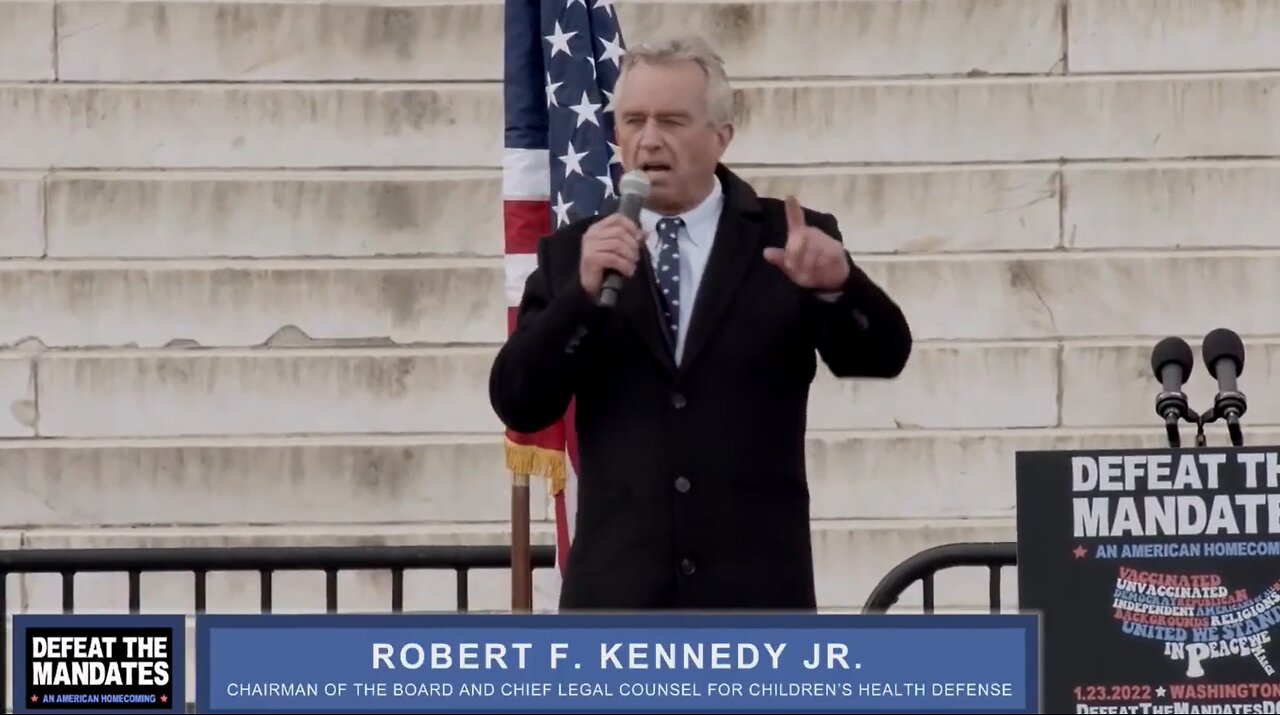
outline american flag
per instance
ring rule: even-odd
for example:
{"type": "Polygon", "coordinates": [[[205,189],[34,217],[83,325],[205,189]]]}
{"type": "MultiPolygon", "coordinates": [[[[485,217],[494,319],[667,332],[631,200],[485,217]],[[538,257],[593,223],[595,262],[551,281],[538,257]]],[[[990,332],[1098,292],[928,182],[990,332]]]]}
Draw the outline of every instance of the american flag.
{"type": "MultiPolygon", "coordinates": [[[[533,270],[538,239],[568,222],[598,213],[605,199],[615,196],[621,165],[615,140],[612,96],[625,48],[613,0],[506,0],[504,85],[505,105],[505,130],[503,174],[506,289],[509,331],[513,328],[526,279],[533,270]]],[[[554,494],[558,560],[562,574],[572,537],[572,520],[565,491],[573,490],[565,454],[577,472],[577,454],[572,405],[559,424],[538,434],[506,433],[507,466],[514,472],[548,477],[554,494]]]]}

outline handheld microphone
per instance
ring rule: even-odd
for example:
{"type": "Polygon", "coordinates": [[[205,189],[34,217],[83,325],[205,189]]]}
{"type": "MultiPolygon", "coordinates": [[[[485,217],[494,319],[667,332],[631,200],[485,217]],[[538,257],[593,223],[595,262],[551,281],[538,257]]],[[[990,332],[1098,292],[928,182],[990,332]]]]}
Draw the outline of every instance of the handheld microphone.
{"type": "MultiPolygon", "coordinates": [[[[636,169],[624,174],[620,181],[620,199],[615,213],[620,213],[637,225],[640,223],[640,212],[649,195],[650,185],[648,177],[642,170],[636,169]]],[[[616,305],[618,294],[623,284],[623,277],[620,273],[610,270],[605,275],[599,300],[600,306],[611,307],[616,305]]]]}
{"type": "Polygon", "coordinates": [[[1179,420],[1184,418],[1192,421],[1195,416],[1189,406],[1187,398],[1182,388],[1191,375],[1194,364],[1194,355],[1186,341],[1177,337],[1167,337],[1155,345],[1150,359],[1155,378],[1162,383],[1162,390],[1156,397],[1156,413],[1165,420],[1167,435],[1170,447],[1175,448],[1180,446],[1179,420]]]}
{"type": "Polygon", "coordinates": [[[1207,370],[1217,380],[1218,392],[1215,396],[1210,421],[1225,418],[1233,446],[1242,446],[1243,440],[1238,418],[1245,414],[1247,407],[1245,396],[1238,390],[1237,379],[1243,373],[1245,349],[1241,338],[1234,332],[1225,328],[1218,328],[1206,335],[1202,347],[1202,354],[1207,370]]]}

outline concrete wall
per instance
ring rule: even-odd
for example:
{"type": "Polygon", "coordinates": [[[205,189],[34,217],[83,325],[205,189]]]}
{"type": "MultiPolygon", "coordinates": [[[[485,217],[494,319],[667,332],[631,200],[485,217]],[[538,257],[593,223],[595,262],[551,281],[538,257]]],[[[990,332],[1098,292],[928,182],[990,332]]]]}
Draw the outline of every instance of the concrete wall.
{"type": "MultiPolygon", "coordinates": [[[[10,547],[339,543],[507,543],[507,476],[484,388],[489,359],[504,333],[500,226],[501,4],[490,0],[383,4],[0,0],[0,330],[1,542],[10,547]]],[[[907,373],[895,383],[836,383],[824,374],[813,397],[812,472],[821,599],[828,608],[854,608],[897,561],[938,542],[1013,538],[1013,458],[1016,449],[1159,444],[1147,359],[1152,342],[1169,333],[1196,340],[1218,324],[1238,329],[1252,348],[1243,383],[1255,400],[1248,421],[1280,433],[1280,405],[1265,400],[1280,389],[1280,251],[1280,0],[773,0],[706,2],[619,2],[627,40],[674,29],[703,31],[721,48],[740,87],[740,135],[729,156],[767,192],[791,191],[836,215],[861,263],[904,303],[920,342],[907,373]]],[[[383,575],[351,574],[342,577],[343,609],[386,607],[389,584],[383,575]]],[[[59,608],[56,578],[10,578],[9,604],[33,611],[59,608]]],[[[321,574],[279,577],[275,590],[284,610],[322,607],[321,574]]],[[[944,576],[938,594],[948,606],[977,606],[987,595],[982,571],[944,576]]],[[[212,578],[211,607],[249,610],[259,598],[254,578],[212,578]]],[[[189,606],[190,582],[163,574],[144,583],[148,610],[189,606]]],[[[407,606],[452,608],[453,577],[411,577],[407,606]]],[[[123,607],[124,575],[80,579],[83,607],[123,607]]],[[[474,575],[476,607],[507,607],[507,574],[474,575]]],[[[548,509],[539,497],[535,540],[548,541],[548,509]]],[[[1199,405],[1213,392],[1203,372],[1192,383],[1199,405]]],[[[537,606],[551,606],[555,591],[542,579],[537,606]]]]}

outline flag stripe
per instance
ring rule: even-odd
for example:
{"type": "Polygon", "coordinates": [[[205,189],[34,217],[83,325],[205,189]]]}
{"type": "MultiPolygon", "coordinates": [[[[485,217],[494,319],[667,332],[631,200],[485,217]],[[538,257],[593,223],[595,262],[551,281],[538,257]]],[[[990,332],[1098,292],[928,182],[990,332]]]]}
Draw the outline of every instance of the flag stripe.
{"type": "Polygon", "coordinates": [[[542,28],[542,9],[540,0],[505,0],[504,7],[504,102],[505,123],[504,146],[508,148],[547,150],[549,140],[547,103],[545,95],[542,28]]]}
{"type": "Polygon", "coordinates": [[[505,254],[535,254],[539,240],[550,232],[550,211],[546,201],[523,201],[507,200],[503,205],[505,232],[505,254]]]}
{"type": "MultiPolygon", "coordinates": [[[[526,149],[515,147],[506,147],[503,153],[503,196],[505,200],[539,200],[547,203],[550,194],[549,153],[544,149],[526,149]]],[[[546,207],[549,212],[549,203],[546,207]]]]}
{"type": "Polygon", "coordinates": [[[519,306],[528,277],[536,267],[536,256],[528,253],[513,253],[504,256],[505,285],[507,305],[514,308],[519,306]]]}

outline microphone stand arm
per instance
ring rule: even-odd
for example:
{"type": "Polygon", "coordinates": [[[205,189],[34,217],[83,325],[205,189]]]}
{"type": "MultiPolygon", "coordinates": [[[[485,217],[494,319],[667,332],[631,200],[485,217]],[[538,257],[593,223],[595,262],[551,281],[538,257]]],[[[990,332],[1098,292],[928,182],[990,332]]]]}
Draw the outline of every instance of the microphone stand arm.
{"type": "MultiPolygon", "coordinates": [[[[1167,440],[1170,447],[1175,449],[1181,447],[1181,437],[1179,429],[1180,421],[1185,420],[1191,423],[1199,423],[1199,416],[1190,408],[1185,393],[1178,391],[1164,391],[1157,395],[1155,403],[1157,414],[1162,416],[1165,422],[1167,440]]],[[[1201,432],[1198,436],[1198,441],[1203,434],[1201,426],[1201,432]]]]}
{"type": "Polygon", "coordinates": [[[1180,417],[1171,413],[1165,416],[1165,423],[1167,439],[1170,448],[1176,449],[1181,446],[1181,438],[1179,429],[1180,417]]]}
{"type": "Polygon", "coordinates": [[[1244,445],[1240,417],[1244,415],[1247,409],[1247,402],[1243,394],[1235,390],[1216,393],[1214,400],[1214,406],[1200,416],[1200,421],[1207,424],[1221,420],[1226,422],[1229,436],[1232,446],[1239,447],[1244,445]]]}
{"type": "Polygon", "coordinates": [[[1233,446],[1238,447],[1243,446],[1243,439],[1242,430],[1240,425],[1238,416],[1230,413],[1227,417],[1228,432],[1233,446]]]}

